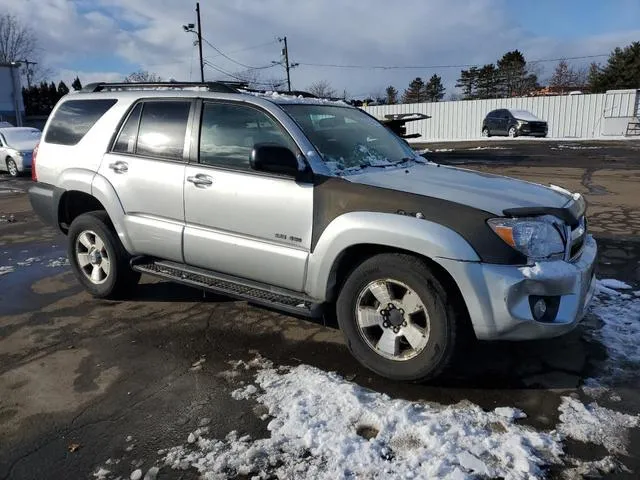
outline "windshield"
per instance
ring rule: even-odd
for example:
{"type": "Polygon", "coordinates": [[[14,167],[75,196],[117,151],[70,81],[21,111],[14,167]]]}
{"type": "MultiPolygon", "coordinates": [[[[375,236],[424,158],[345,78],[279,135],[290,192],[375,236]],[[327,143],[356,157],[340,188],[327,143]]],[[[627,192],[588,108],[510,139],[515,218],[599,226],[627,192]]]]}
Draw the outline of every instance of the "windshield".
{"type": "Polygon", "coordinates": [[[342,175],[353,173],[367,167],[390,167],[418,157],[411,147],[396,136],[383,125],[358,109],[338,106],[303,104],[286,104],[281,107],[289,113],[321,154],[325,163],[334,175],[342,175]]]}
{"type": "Polygon", "coordinates": [[[31,128],[10,128],[2,131],[2,134],[9,146],[17,149],[30,149],[34,148],[39,139],[41,134],[40,130],[31,128]]]}
{"type": "Polygon", "coordinates": [[[536,121],[540,119],[534,115],[530,112],[525,110],[510,110],[514,118],[527,121],[527,120],[532,121],[536,121]]]}

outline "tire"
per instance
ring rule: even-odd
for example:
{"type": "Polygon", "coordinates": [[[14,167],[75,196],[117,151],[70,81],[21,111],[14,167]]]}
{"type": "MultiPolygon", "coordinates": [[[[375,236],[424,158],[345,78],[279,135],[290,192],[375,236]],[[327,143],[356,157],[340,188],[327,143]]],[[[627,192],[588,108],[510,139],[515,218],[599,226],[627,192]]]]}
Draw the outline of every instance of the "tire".
{"type": "Polygon", "coordinates": [[[488,127],[484,127],[482,130],[482,137],[486,137],[487,138],[491,136],[488,127]]]}
{"type": "Polygon", "coordinates": [[[102,211],[95,211],[80,215],[74,219],[70,226],[68,234],[68,257],[73,271],[76,277],[86,290],[94,297],[107,299],[122,298],[130,294],[140,280],[140,273],[132,271],[129,265],[130,256],[126,251],[115,232],[106,212],[102,211]]]}
{"type": "Polygon", "coordinates": [[[455,348],[457,333],[457,324],[454,311],[441,284],[430,271],[426,263],[412,256],[403,254],[380,254],[366,260],[353,270],[344,283],[337,299],[336,309],[338,322],[352,354],[360,363],[377,374],[392,380],[422,382],[438,377],[451,361],[455,348]],[[386,291],[389,297],[385,298],[384,290],[380,289],[380,281],[392,281],[386,291]],[[413,342],[409,341],[405,333],[413,333],[413,342]],[[416,329],[424,336],[415,336],[416,329]],[[391,298],[385,308],[383,302],[391,298]],[[419,302],[422,309],[416,307],[419,302]],[[410,315],[409,310],[416,310],[410,315]],[[387,341],[393,337],[393,342],[387,341]]]}
{"type": "Polygon", "coordinates": [[[7,172],[8,172],[10,176],[14,177],[14,178],[19,176],[21,174],[18,170],[16,162],[11,158],[7,158],[6,161],[7,172]]]}
{"type": "Polygon", "coordinates": [[[516,138],[518,135],[517,129],[513,126],[509,128],[508,132],[508,136],[512,138],[516,138]]]}

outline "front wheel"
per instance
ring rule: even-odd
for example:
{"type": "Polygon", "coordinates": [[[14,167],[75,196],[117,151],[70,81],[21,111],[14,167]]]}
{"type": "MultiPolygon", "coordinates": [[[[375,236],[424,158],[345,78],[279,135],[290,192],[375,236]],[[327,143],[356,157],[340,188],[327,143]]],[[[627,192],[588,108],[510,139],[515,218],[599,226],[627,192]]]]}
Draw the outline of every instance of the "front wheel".
{"type": "Polygon", "coordinates": [[[68,234],[68,256],[73,271],[80,282],[89,293],[98,298],[119,298],[129,293],[137,284],[140,278],[140,274],[131,270],[129,263],[130,258],[114,231],[106,212],[99,211],[81,214],[71,223],[68,234]]]}
{"type": "Polygon", "coordinates": [[[16,162],[12,158],[8,158],[6,162],[7,170],[10,176],[14,177],[18,177],[19,175],[19,171],[16,162]]]}
{"type": "Polygon", "coordinates": [[[514,138],[518,136],[518,133],[516,127],[510,127],[508,131],[508,136],[512,138],[514,138]]]}
{"type": "Polygon", "coordinates": [[[456,338],[456,320],[444,289],[425,263],[417,258],[402,254],[381,254],[364,261],[347,278],[338,297],[336,309],[339,325],[355,358],[366,367],[384,377],[404,381],[426,381],[439,375],[452,359],[456,338]]]}

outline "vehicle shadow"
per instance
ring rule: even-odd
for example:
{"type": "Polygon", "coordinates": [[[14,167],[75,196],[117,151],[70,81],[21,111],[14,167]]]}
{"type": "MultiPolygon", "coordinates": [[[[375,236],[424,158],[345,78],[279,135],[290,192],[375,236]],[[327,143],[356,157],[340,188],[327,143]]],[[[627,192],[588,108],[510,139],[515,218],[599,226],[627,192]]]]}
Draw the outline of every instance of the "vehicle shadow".
{"type": "Polygon", "coordinates": [[[158,282],[143,283],[139,284],[127,301],[142,302],[148,301],[153,302],[208,302],[221,303],[237,301],[230,297],[169,281],[156,281],[158,282]]]}

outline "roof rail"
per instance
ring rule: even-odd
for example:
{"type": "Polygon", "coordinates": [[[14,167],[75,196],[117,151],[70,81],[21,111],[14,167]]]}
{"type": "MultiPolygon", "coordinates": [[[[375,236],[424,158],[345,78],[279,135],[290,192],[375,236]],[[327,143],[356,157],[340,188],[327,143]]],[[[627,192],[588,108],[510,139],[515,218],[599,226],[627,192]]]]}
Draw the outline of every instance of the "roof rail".
{"type": "Polygon", "coordinates": [[[171,89],[180,89],[198,87],[205,87],[209,92],[230,93],[239,93],[238,89],[239,85],[223,82],[122,82],[114,83],[98,82],[88,84],[80,90],[85,93],[94,92],[125,90],[154,89],[166,88],[171,89]]]}
{"type": "Polygon", "coordinates": [[[304,98],[318,98],[317,96],[309,92],[297,90],[288,91],[286,90],[260,89],[245,87],[247,88],[243,88],[244,91],[256,93],[264,93],[273,92],[277,93],[281,95],[300,96],[304,98]]]}

